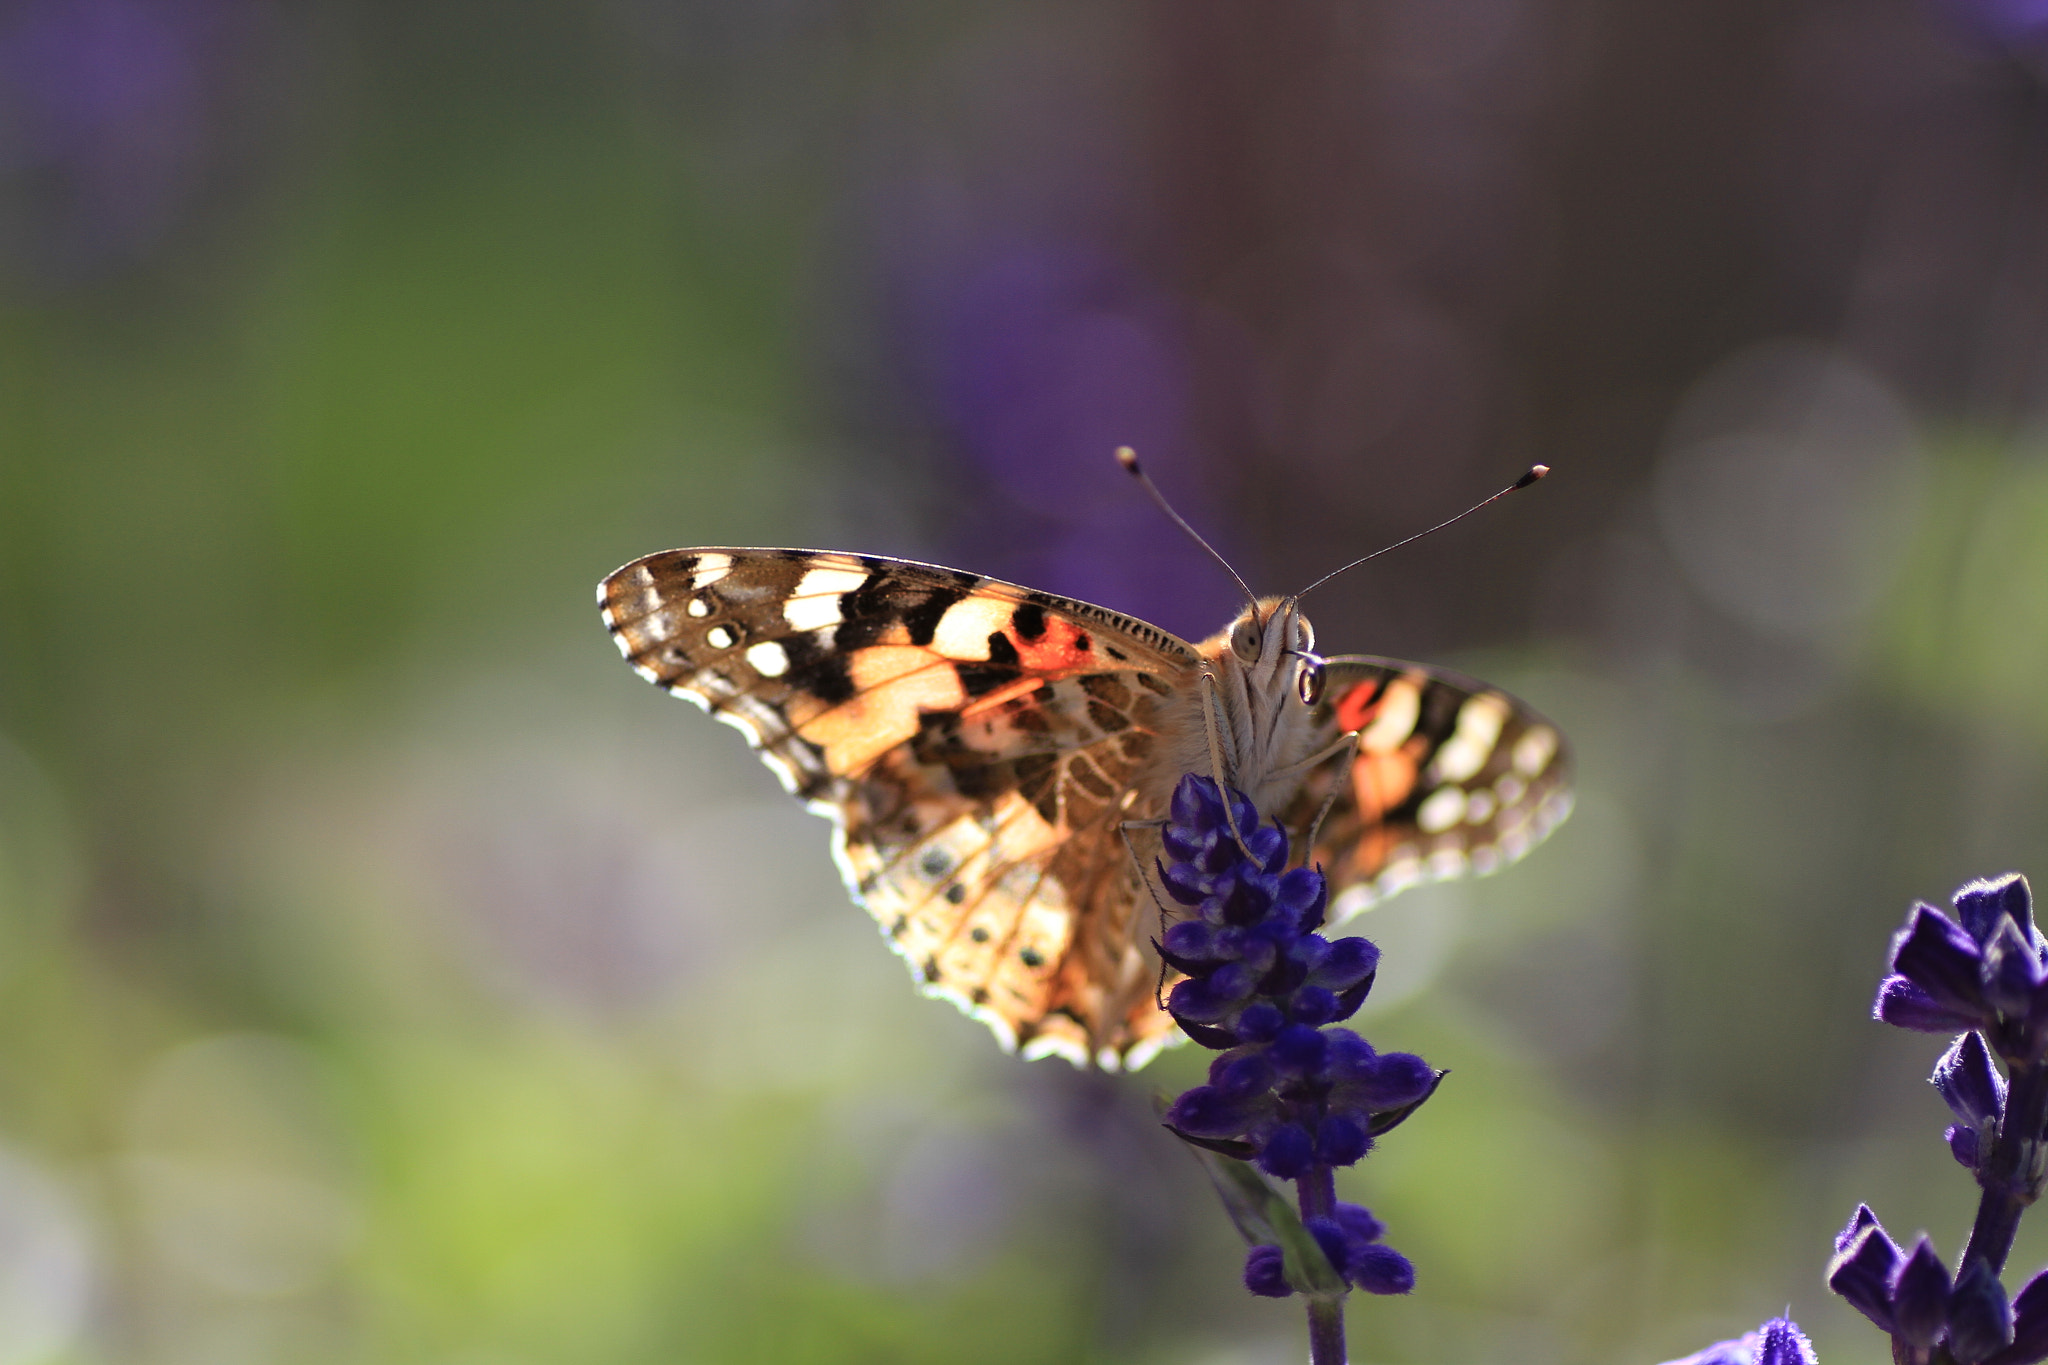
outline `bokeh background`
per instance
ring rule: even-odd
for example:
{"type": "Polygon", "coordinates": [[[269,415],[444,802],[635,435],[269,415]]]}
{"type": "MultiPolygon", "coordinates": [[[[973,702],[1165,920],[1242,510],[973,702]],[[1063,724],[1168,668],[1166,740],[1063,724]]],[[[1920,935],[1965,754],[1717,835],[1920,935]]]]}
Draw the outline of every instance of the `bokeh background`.
{"type": "MultiPolygon", "coordinates": [[[[1972,875],[2048,868],[2048,20],[2039,0],[1428,0],[656,3],[652,0],[7,0],[0,4],[0,1363],[1249,1362],[1301,1358],[1300,1311],[1237,1290],[1239,1250],[1192,1163],[1152,1125],[1147,1095],[1198,1073],[1185,1052],[1121,1080],[1000,1057],[981,1027],[914,993],[829,866],[826,825],[792,807],[739,741],[621,668],[591,605],[597,578],[637,554],[687,543],[819,545],[934,559],[1106,603],[1199,638],[1233,611],[1231,586],[1120,479],[1108,452],[1132,443],[1181,507],[1261,589],[1284,592],[1548,462],[1544,486],[1326,587],[1313,604],[1324,645],[1452,663],[1506,684],[1560,721],[1580,756],[1578,813],[1506,876],[1408,893],[1362,922],[1389,955],[1365,1031],[1453,1070],[1439,1097],[1348,1180],[1420,1268],[1414,1297],[1355,1306],[1358,1362],[1649,1363],[1736,1333],[1789,1304],[1832,1365],[1886,1359],[1883,1341],[1820,1286],[1831,1237],[1860,1198],[1955,1255],[1974,1204],[1925,1076],[1942,1044],[1867,1020],[1889,930],[1972,875]]],[[[2048,1263],[2047,1218],[2023,1230],[2015,1272],[2048,1263]]]]}

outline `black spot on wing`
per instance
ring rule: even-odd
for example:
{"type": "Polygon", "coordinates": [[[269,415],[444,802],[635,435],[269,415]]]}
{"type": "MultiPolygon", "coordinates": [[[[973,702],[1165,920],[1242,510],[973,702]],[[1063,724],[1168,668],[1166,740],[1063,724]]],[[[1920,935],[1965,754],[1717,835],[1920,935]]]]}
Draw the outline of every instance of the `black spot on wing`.
{"type": "Polygon", "coordinates": [[[966,596],[968,590],[964,587],[940,587],[929,590],[922,600],[904,610],[902,618],[912,644],[926,646],[931,644],[941,619],[947,610],[966,596]]]}
{"type": "Polygon", "coordinates": [[[1043,607],[1036,603],[1028,602],[1017,607],[1012,616],[1011,623],[1019,639],[1026,641],[1036,640],[1043,635],[1046,628],[1046,615],[1043,607]]]}
{"type": "Polygon", "coordinates": [[[781,643],[789,657],[789,667],[783,681],[810,693],[831,706],[850,700],[856,693],[845,655],[835,648],[822,645],[814,634],[798,633],[783,638],[781,643]]]}
{"type": "Polygon", "coordinates": [[[1021,662],[1015,647],[1004,633],[996,632],[989,636],[989,658],[987,662],[959,662],[955,664],[956,673],[967,697],[979,697],[1020,676],[1021,662]]]}

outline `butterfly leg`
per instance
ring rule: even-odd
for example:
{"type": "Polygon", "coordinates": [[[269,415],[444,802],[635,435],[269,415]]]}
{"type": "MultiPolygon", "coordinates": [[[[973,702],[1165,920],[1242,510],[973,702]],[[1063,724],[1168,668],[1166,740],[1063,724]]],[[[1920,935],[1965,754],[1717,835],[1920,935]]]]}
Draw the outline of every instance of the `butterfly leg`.
{"type": "Polygon", "coordinates": [[[1229,799],[1222,756],[1222,730],[1226,722],[1216,699],[1217,679],[1206,667],[1198,674],[1203,708],[1206,736],[1212,770],[1211,775],[1219,790],[1228,826],[1236,843],[1248,859],[1253,857],[1235,818],[1234,803],[1229,799]]]}
{"type": "Polygon", "coordinates": [[[1341,737],[1339,741],[1317,755],[1316,762],[1341,748],[1344,754],[1342,768],[1322,802],[1309,828],[1304,844],[1304,857],[1312,856],[1321,826],[1333,807],[1338,795],[1351,780],[1351,772],[1360,748],[1360,732],[1352,731],[1341,737]]]}

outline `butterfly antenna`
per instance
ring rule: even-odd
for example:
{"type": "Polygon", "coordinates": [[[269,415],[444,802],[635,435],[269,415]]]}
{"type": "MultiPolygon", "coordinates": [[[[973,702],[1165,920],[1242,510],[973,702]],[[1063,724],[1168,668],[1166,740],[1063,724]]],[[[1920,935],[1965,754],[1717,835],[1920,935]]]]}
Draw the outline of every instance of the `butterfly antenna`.
{"type": "Polygon", "coordinates": [[[1221,554],[1212,547],[1167,501],[1140,466],[1134,448],[1123,446],[1115,451],[1117,461],[1139,484],[1160,509],[1170,519],[1225,570],[1256,609],[1258,599],[1245,581],[1221,554]]]}
{"type": "Polygon", "coordinates": [[[1338,575],[1369,561],[1445,528],[1515,491],[1528,487],[1549,474],[1549,466],[1537,463],[1513,483],[1443,522],[1368,554],[1326,574],[1295,595],[1298,599],[1338,575]]]}

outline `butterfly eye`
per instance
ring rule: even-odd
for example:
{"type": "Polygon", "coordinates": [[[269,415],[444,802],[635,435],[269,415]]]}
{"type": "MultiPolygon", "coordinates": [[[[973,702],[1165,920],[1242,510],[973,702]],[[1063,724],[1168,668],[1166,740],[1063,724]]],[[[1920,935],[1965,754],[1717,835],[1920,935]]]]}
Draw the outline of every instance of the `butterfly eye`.
{"type": "Polygon", "coordinates": [[[1257,621],[1249,616],[1237,623],[1230,636],[1230,646],[1235,656],[1245,664],[1255,663],[1261,654],[1262,632],[1257,621]]]}
{"type": "Polygon", "coordinates": [[[1321,662],[1312,660],[1304,663],[1297,676],[1297,688],[1299,696],[1304,705],[1314,707],[1320,700],[1324,692],[1325,673],[1321,662]]]}

